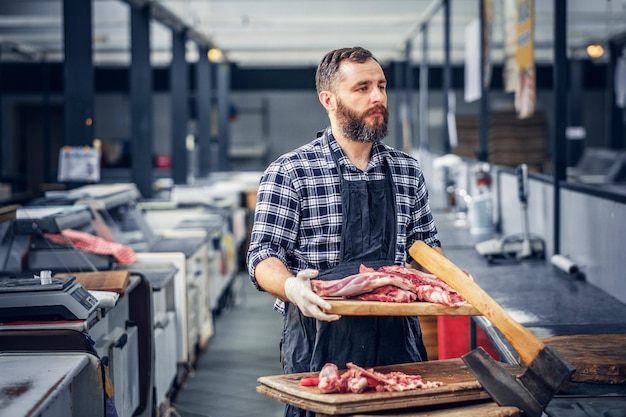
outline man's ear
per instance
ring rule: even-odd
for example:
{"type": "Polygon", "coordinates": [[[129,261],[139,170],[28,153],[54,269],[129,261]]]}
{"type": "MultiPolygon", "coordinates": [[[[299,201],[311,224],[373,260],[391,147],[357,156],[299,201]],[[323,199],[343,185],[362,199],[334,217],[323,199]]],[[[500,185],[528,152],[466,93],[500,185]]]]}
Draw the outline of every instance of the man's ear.
{"type": "Polygon", "coordinates": [[[332,92],[328,91],[323,91],[319,93],[319,99],[323,107],[328,111],[334,110],[336,107],[336,98],[334,94],[332,92]]]}

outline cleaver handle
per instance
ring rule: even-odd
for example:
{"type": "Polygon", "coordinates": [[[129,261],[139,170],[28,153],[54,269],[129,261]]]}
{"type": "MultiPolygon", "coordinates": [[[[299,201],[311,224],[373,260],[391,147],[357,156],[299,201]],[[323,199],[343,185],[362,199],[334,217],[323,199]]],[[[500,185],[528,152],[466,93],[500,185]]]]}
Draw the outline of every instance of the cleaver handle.
{"type": "Polygon", "coordinates": [[[455,290],[462,296],[477,310],[485,317],[489,319],[505,337],[520,356],[525,365],[529,365],[545,347],[544,343],[527,329],[515,320],[480,287],[452,262],[422,241],[417,241],[408,249],[411,257],[431,273],[435,275],[455,290]]]}

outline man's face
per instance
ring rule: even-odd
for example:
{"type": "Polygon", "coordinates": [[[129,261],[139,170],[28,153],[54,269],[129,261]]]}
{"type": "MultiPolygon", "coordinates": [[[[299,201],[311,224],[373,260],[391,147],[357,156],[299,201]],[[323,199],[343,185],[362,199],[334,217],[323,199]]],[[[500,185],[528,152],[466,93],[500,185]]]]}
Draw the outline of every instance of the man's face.
{"type": "Polygon", "coordinates": [[[342,62],[340,69],[342,75],[337,84],[336,93],[337,104],[335,112],[337,121],[344,135],[349,138],[356,141],[374,143],[379,142],[387,135],[389,114],[387,109],[386,80],[380,64],[373,60],[369,60],[363,63],[342,62]]]}

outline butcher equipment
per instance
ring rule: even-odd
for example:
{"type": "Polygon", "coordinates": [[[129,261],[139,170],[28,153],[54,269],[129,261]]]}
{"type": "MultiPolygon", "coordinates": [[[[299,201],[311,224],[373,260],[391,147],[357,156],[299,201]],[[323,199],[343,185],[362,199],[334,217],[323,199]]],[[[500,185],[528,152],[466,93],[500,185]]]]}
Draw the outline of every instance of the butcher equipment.
{"type": "Polygon", "coordinates": [[[520,204],[522,217],[522,233],[489,240],[477,243],[475,247],[479,254],[486,257],[490,262],[498,258],[517,260],[532,258],[544,259],[545,255],[545,244],[542,239],[529,233],[528,220],[528,210],[527,206],[528,198],[528,169],[526,164],[521,164],[516,168],[516,172],[518,183],[518,196],[520,204]]]}
{"type": "Polygon", "coordinates": [[[552,348],[546,345],[527,329],[517,322],[483,290],[459,268],[445,257],[421,241],[416,241],[408,251],[414,260],[453,288],[497,327],[517,352],[527,368],[525,372],[519,376],[515,376],[492,358],[481,347],[463,356],[464,361],[493,399],[500,405],[519,407],[530,417],[539,417],[553,396],[571,377],[576,369],[552,348]]]}
{"type": "Polygon", "coordinates": [[[138,253],[140,258],[152,257],[151,261],[174,263],[179,272],[174,280],[177,329],[178,360],[181,364],[192,363],[199,346],[205,346],[213,332],[210,311],[207,307],[208,265],[206,258],[208,242],[208,234],[204,229],[174,230],[157,232],[147,221],[139,206],[140,193],[133,183],[119,183],[115,184],[93,184],[66,191],[56,191],[46,193],[47,204],[63,204],[88,205],[97,219],[101,220],[101,227],[97,228],[97,234],[101,237],[128,246],[138,253]]]}
{"type": "Polygon", "coordinates": [[[37,278],[0,278],[0,322],[20,320],[88,320],[94,317],[99,302],[81,285],[75,282],[75,277],[71,277],[49,278],[49,284],[37,278]]]}
{"type": "MultiPolygon", "coordinates": [[[[37,271],[43,269],[56,271],[95,270],[112,270],[115,264],[113,256],[95,254],[69,246],[53,244],[44,237],[45,234],[58,234],[67,229],[75,229],[80,231],[91,232],[92,226],[93,214],[87,205],[65,206],[58,206],[26,206],[17,210],[16,217],[12,222],[12,234],[7,253],[10,253],[13,246],[27,245],[29,247],[23,249],[26,254],[24,269],[37,271]]],[[[22,265],[13,265],[9,270],[22,270],[22,265]]]]}
{"type": "Polygon", "coordinates": [[[182,252],[189,256],[201,245],[207,240],[207,236],[185,237],[172,237],[157,233],[147,221],[138,206],[141,195],[135,185],[130,183],[121,183],[117,184],[99,184],[89,185],[66,191],[54,191],[46,193],[46,198],[38,201],[43,204],[87,205],[96,219],[94,228],[98,236],[130,247],[137,252],[182,252]]]}
{"type": "Polygon", "coordinates": [[[57,234],[66,229],[71,228],[75,229],[82,228],[90,224],[93,218],[91,213],[87,206],[81,205],[76,206],[48,206],[42,207],[34,206],[30,206],[19,208],[16,212],[16,218],[13,222],[13,232],[19,235],[38,233],[46,233],[57,234]]]}

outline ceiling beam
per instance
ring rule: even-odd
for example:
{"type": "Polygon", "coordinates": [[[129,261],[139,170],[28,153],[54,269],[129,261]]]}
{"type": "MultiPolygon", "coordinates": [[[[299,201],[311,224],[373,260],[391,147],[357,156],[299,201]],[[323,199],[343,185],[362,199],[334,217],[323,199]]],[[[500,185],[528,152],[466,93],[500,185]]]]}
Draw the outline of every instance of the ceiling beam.
{"type": "Polygon", "coordinates": [[[146,7],[150,7],[150,12],[153,19],[157,22],[169,28],[175,32],[186,32],[186,37],[201,47],[209,49],[217,47],[212,40],[192,27],[188,26],[181,18],[159,2],[151,0],[120,0],[134,7],[139,8],[146,7]]]}
{"type": "Polygon", "coordinates": [[[416,36],[421,32],[423,25],[427,24],[434,16],[439,10],[443,3],[443,0],[433,0],[424,11],[420,16],[418,20],[413,27],[405,37],[402,44],[405,45],[409,42],[413,41],[416,36]]]}

